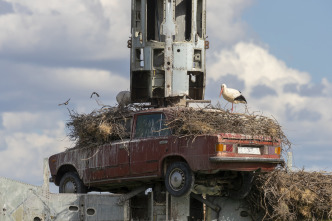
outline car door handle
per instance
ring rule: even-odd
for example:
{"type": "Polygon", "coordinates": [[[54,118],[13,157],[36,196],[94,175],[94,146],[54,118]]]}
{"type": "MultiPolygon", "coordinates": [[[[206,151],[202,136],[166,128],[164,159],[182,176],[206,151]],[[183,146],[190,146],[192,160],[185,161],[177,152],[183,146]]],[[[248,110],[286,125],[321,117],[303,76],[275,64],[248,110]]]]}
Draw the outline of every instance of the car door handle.
{"type": "Polygon", "coordinates": [[[158,142],[160,143],[158,144],[167,144],[168,142],[168,140],[163,140],[158,142]]]}

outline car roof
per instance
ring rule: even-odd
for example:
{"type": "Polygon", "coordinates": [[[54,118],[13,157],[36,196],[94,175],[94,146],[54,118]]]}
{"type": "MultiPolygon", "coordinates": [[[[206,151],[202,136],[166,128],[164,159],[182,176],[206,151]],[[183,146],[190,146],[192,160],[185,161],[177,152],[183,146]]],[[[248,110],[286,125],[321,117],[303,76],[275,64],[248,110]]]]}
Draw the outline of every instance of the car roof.
{"type": "Polygon", "coordinates": [[[190,107],[176,106],[174,107],[168,107],[154,108],[143,110],[136,112],[135,111],[135,115],[137,112],[138,114],[143,113],[163,112],[167,112],[183,110],[195,110],[199,111],[214,112],[222,112],[221,110],[210,108],[198,108],[190,107]]]}

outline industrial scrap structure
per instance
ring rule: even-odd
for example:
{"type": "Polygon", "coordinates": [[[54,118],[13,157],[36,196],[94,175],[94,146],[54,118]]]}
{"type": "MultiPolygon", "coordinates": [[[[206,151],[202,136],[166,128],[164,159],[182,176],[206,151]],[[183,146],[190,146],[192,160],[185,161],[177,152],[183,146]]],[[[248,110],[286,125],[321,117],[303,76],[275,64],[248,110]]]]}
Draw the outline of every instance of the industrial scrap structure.
{"type": "Polygon", "coordinates": [[[151,102],[152,104],[167,105],[171,103],[177,103],[182,99],[203,100],[205,91],[206,68],[205,64],[206,50],[209,46],[209,42],[206,39],[206,0],[132,0],[131,8],[131,31],[132,35],[128,43],[130,50],[130,82],[131,98],[132,102],[151,102]]]}

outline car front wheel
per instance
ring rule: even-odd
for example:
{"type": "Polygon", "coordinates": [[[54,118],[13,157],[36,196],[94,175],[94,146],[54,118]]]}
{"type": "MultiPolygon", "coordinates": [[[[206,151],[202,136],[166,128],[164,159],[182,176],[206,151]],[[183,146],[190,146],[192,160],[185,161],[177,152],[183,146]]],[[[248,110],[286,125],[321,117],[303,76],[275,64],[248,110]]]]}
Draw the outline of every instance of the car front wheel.
{"type": "Polygon", "coordinates": [[[186,162],[175,162],[170,165],[167,169],[165,176],[165,182],[166,190],[172,195],[176,197],[184,196],[190,193],[192,188],[194,184],[194,177],[193,173],[186,162]]]}
{"type": "Polygon", "coordinates": [[[83,183],[79,176],[76,172],[67,172],[61,179],[60,181],[59,190],[60,193],[87,193],[87,189],[85,185],[83,183]]]}

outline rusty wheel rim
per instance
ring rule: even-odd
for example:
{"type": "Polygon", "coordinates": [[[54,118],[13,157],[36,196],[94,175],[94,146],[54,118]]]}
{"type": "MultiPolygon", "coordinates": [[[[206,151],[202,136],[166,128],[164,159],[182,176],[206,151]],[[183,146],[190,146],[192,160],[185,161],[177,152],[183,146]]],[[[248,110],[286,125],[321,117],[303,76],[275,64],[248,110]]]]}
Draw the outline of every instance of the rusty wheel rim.
{"type": "Polygon", "coordinates": [[[73,180],[69,180],[65,183],[64,188],[64,192],[67,193],[75,193],[77,192],[77,188],[75,182],[73,180]]]}
{"type": "Polygon", "coordinates": [[[176,168],[172,170],[169,177],[169,183],[172,188],[173,189],[177,191],[182,189],[184,185],[185,181],[185,177],[183,171],[177,168],[176,168]]]}

